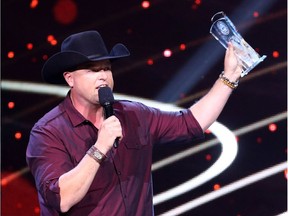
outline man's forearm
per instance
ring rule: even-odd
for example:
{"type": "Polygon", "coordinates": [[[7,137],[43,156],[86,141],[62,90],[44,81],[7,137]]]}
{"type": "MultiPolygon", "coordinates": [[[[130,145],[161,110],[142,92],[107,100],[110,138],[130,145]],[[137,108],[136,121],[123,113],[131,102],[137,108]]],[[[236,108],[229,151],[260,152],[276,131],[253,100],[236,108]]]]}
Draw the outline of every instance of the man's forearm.
{"type": "Polygon", "coordinates": [[[217,80],[213,86],[207,94],[196,103],[192,106],[190,108],[191,111],[204,131],[209,128],[212,123],[217,120],[218,117],[223,109],[233,90],[222,82],[219,78],[217,80]]]}
{"type": "Polygon", "coordinates": [[[62,212],[67,212],[71,207],[79,202],[86,194],[91,185],[97,171],[98,171],[100,164],[96,162],[93,158],[86,154],[80,162],[75,168],[68,172],[62,175],[59,179],[60,195],[61,199],[60,204],[60,208],[62,212]]]}

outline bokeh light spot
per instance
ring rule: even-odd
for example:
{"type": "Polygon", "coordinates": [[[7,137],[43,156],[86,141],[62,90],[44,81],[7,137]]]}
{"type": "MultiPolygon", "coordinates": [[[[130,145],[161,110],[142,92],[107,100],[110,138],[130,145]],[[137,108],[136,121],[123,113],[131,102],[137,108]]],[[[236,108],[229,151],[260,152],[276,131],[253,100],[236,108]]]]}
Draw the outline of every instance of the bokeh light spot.
{"type": "Polygon", "coordinates": [[[47,37],[47,41],[50,42],[56,38],[52,35],[48,35],[47,37]]]}
{"type": "Polygon", "coordinates": [[[42,56],[43,61],[44,60],[47,60],[48,58],[48,54],[47,56],[46,54],[42,56]]]}
{"type": "Polygon", "coordinates": [[[72,0],[58,0],[54,6],[53,11],[55,20],[61,24],[68,25],[74,22],[77,17],[78,13],[78,9],[76,3],[72,0]]]}
{"type": "Polygon", "coordinates": [[[8,102],[8,107],[9,109],[13,109],[15,107],[15,103],[13,101],[9,101],[11,102],[8,102]]]}
{"type": "Polygon", "coordinates": [[[7,55],[9,59],[10,58],[11,59],[15,57],[15,55],[13,51],[9,51],[7,55]]]}
{"type": "Polygon", "coordinates": [[[274,58],[278,58],[280,55],[278,51],[273,51],[272,55],[274,58]]]}
{"type": "Polygon", "coordinates": [[[34,208],[34,213],[38,215],[39,213],[40,215],[40,208],[38,206],[34,208]]]}
{"type": "Polygon", "coordinates": [[[277,130],[277,125],[275,123],[271,123],[270,125],[269,123],[268,129],[269,127],[269,131],[274,132],[277,130]]]}
{"type": "Polygon", "coordinates": [[[143,1],[141,5],[143,7],[141,8],[148,9],[150,6],[150,2],[148,1],[143,1]]]}
{"type": "Polygon", "coordinates": [[[259,18],[259,13],[260,12],[256,11],[253,13],[253,17],[257,18],[258,16],[259,18]]]}
{"type": "Polygon", "coordinates": [[[173,52],[169,49],[165,49],[167,50],[164,50],[163,55],[165,57],[171,57],[172,53],[173,52]]]}
{"type": "Polygon", "coordinates": [[[33,44],[32,43],[28,43],[26,46],[28,50],[32,50],[33,48],[33,44]]]}
{"type": "Polygon", "coordinates": [[[22,133],[20,132],[16,132],[15,134],[15,138],[16,140],[20,140],[22,137],[22,133]]]}
{"type": "Polygon", "coordinates": [[[147,62],[148,65],[153,65],[154,63],[153,59],[148,59],[147,62]]]}
{"type": "Polygon", "coordinates": [[[219,190],[221,188],[220,184],[216,184],[213,186],[214,190],[219,190]]]}
{"type": "Polygon", "coordinates": [[[39,2],[37,1],[39,0],[32,0],[30,3],[30,8],[33,9],[37,7],[39,2]]]}
{"type": "Polygon", "coordinates": [[[210,161],[212,158],[213,157],[209,154],[208,153],[205,157],[207,161],[210,161]]]}
{"type": "Polygon", "coordinates": [[[186,45],[184,44],[180,44],[179,49],[182,51],[186,50],[186,45]]]}
{"type": "Polygon", "coordinates": [[[53,40],[49,43],[53,46],[57,45],[57,40],[53,40]]]}

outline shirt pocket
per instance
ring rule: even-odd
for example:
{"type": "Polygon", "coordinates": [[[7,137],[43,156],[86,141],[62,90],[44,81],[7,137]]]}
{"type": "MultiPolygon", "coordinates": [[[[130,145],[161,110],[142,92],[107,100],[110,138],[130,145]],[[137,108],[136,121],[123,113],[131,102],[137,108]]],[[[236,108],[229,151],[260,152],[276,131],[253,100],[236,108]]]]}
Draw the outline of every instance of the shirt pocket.
{"type": "Polygon", "coordinates": [[[129,149],[134,150],[141,149],[148,146],[149,142],[148,135],[135,132],[136,131],[133,131],[129,134],[123,137],[122,143],[123,143],[129,151],[129,149]]]}

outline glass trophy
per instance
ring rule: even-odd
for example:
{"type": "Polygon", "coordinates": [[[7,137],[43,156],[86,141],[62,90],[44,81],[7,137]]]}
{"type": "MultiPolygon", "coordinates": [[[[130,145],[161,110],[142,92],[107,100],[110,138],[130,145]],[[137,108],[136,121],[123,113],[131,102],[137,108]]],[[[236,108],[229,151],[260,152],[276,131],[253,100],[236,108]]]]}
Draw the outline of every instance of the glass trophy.
{"type": "Polygon", "coordinates": [[[237,31],[234,25],[231,21],[225,14],[224,12],[218,12],[210,19],[213,23],[210,29],[210,32],[227,50],[228,44],[230,41],[233,45],[235,53],[239,61],[241,62],[243,69],[241,76],[242,77],[246,75],[255,67],[267,57],[264,54],[262,57],[247,43],[237,31]]]}

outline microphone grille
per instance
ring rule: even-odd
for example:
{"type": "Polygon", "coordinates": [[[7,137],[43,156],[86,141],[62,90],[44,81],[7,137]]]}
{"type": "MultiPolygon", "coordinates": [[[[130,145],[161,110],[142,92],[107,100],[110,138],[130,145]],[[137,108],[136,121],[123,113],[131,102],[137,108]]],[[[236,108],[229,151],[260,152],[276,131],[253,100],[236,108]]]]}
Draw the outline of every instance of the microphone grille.
{"type": "Polygon", "coordinates": [[[98,92],[99,96],[99,101],[102,106],[108,103],[109,104],[114,103],[114,98],[111,88],[107,87],[101,87],[98,92]]]}

